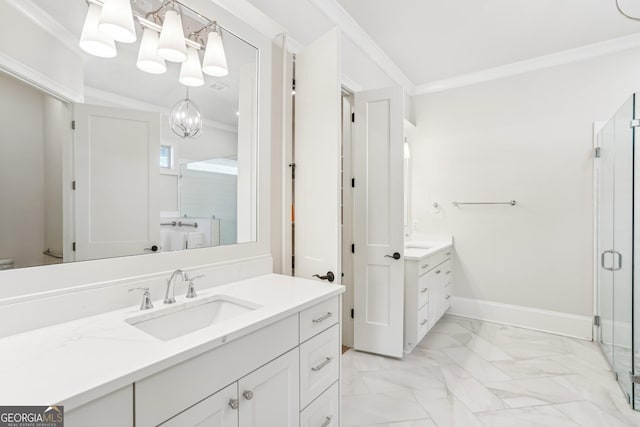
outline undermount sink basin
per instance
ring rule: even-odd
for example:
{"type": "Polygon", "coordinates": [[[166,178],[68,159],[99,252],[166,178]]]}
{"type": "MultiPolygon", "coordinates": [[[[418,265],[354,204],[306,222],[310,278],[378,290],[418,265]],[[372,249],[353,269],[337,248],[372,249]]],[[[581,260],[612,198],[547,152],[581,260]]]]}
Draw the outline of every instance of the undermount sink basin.
{"type": "Polygon", "coordinates": [[[226,296],[217,295],[175,307],[171,307],[152,313],[147,313],[126,319],[127,323],[158,339],[165,341],[202,329],[214,324],[224,322],[250,312],[260,307],[259,305],[246,301],[226,296]]]}

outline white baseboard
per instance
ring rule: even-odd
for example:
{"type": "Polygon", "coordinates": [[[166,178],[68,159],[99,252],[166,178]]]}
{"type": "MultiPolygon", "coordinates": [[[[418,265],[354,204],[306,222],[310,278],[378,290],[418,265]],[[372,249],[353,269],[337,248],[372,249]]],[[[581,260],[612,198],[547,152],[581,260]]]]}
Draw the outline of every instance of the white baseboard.
{"type": "Polygon", "coordinates": [[[525,328],[586,340],[593,340],[593,319],[589,317],[528,307],[505,304],[488,301],[453,296],[449,314],[525,328]]]}

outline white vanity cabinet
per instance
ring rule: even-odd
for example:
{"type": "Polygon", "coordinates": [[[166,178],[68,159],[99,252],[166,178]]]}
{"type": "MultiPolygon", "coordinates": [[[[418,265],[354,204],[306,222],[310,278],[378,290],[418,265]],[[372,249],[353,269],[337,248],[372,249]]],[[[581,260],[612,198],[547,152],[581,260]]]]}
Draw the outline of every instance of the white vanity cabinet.
{"type": "Polygon", "coordinates": [[[450,300],[452,292],[452,246],[446,246],[436,252],[424,250],[424,256],[405,257],[405,278],[404,351],[409,354],[442,316],[450,306],[450,300]]]}
{"type": "Polygon", "coordinates": [[[339,297],[333,297],[268,326],[136,382],[134,403],[135,427],[158,426],[186,427],[199,425],[233,427],[258,427],[262,426],[297,427],[302,420],[321,418],[330,420],[328,425],[339,425],[338,402],[335,392],[339,381],[340,349],[339,297]]]}

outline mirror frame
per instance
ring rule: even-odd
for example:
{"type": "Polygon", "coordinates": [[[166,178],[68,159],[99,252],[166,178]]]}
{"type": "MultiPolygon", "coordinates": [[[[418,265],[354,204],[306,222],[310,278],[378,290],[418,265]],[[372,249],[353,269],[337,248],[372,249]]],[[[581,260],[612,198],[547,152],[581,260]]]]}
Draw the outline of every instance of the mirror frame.
{"type": "MultiPolygon", "coordinates": [[[[257,84],[258,96],[257,117],[256,166],[255,181],[257,198],[256,205],[257,241],[230,245],[171,252],[149,254],[22,268],[0,272],[0,306],[46,297],[50,297],[109,286],[109,282],[172,271],[178,268],[188,269],[241,260],[271,256],[271,90],[271,40],[255,29],[211,0],[179,0],[186,6],[206,17],[217,20],[225,29],[257,48],[258,74],[257,84]]],[[[80,101],[77,96],[59,91],[47,76],[26,72],[30,68],[18,62],[0,61],[0,69],[58,98],[71,103],[80,101]]],[[[0,50],[0,57],[7,56],[0,50]]],[[[21,48],[30,48],[27,44],[21,48]]]]}

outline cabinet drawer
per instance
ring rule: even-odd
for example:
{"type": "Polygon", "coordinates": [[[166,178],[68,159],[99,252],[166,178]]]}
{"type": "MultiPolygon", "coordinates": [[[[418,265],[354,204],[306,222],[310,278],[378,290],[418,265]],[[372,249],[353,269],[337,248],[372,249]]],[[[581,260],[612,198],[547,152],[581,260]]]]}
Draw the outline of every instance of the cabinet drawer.
{"type": "Polygon", "coordinates": [[[300,311],[299,320],[300,342],[304,342],[313,336],[325,330],[339,321],[339,301],[338,296],[329,300],[320,303],[301,312],[300,311]]]}
{"type": "Polygon", "coordinates": [[[431,257],[427,257],[420,259],[418,262],[418,274],[421,276],[427,272],[435,266],[431,260],[431,257]]]}
{"type": "Polygon", "coordinates": [[[418,301],[417,308],[421,307],[428,302],[429,298],[429,292],[430,282],[434,282],[430,279],[432,275],[428,273],[420,277],[418,281],[418,301]]]}
{"type": "Polygon", "coordinates": [[[417,321],[417,325],[418,337],[421,339],[428,330],[429,328],[429,304],[425,304],[424,306],[419,309],[418,314],[417,321]]]}
{"type": "Polygon", "coordinates": [[[325,390],[334,382],[338,379],[340,360],[340,351],[339,347],[340,339],[340,332],[339,325],[335,325],[328,330],[316,336],[300,346],[300,407],[304,408],[325,390]]]}
{"type": "Polygon", "coordinates": [[[238,399],[238,388],[237,383],[233,383],[222,390],[207,398],[181,413],[160,425],[163,427],[205,426],[226,427],[238,426],[238,408],[233,409],[231,405],[233,401],[238,399]]]}
{"type": "Polygon", "coordinates": [[[333,385],[301,412],[300,417],[300,427],[339,427],[339,382],[335,382],[333,385]]]}
{"type": "Polygon", "coordinates": [[[444,283],[446,284],[451,282],[452,280],[452,262],[451,260],[447,260],[442,266],[444,268],[442,268],[444,276],[444,283]]]}

